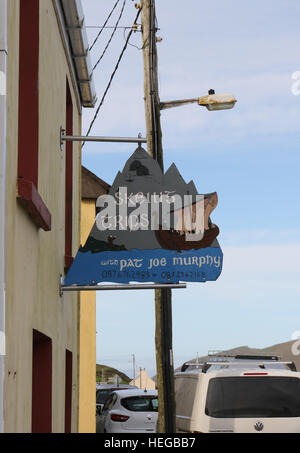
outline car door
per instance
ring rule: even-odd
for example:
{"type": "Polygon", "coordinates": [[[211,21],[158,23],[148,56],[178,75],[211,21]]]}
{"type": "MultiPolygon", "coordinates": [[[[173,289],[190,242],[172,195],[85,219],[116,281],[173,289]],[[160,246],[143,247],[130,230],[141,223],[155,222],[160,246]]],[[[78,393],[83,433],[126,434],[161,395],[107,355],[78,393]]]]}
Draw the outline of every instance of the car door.
{"type": "Polygon", "coordinates": [[[105,403],[103,407],[103,409],[101,413],[97,418],[97,433],[104,433],[105,431],[105,426],[107,418],[109,414],[110,409],[112,408],[117,398],[117,397],[113,392],[108,398],[105,403]]]}

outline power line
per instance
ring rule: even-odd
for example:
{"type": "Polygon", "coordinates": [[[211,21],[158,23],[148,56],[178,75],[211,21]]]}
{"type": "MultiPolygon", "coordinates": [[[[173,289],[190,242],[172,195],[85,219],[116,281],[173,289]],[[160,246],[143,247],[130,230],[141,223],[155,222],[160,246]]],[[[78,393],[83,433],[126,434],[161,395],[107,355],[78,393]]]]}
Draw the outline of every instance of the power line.
{"type": "Polygon", "coordinates": [[[121,0],[117,0],[117,1],[114,6],[108,17],[105,22],[103,26],[96,37],[93,43],[89,49],[91,51],[94,46],[98,40],[102,32],[109,20],[115,9],[120,1],[121,0]]]}
{"type": "MultiPolygon", "coordinates": [[[[143,43],[142,47],[140,47],[129,42],[128,44],[133,47],[139,50],[139,51],[143,50],[148,41],[149,37],[148,37],[146,41],[144,42],[146,43],[143,43]]],[[[126,30],[127,28],[131,28],[131,29],[134,27],[124,27],[123,34],[123,35],[125,42],[127,38],[126,37],[126,30]]],[[[132,30],[135,32],[141,32],[142,34],[142,30],[134,29],[132,30]]]]}
{"type": "MultiPolygon", "coordinates": [[[[126,42],[118,59],[117,63],[113,72],[111,76],[108,84],[103,95],[99,105],[92,121],[86,134],[88,137],[96,120],[98,116],[100,109],[103,104],[108,91],[110,87],[114,77],[118,69],[120,63],[127,47],[128,45],[129,40],[134,30],[132,29],[129,33],[127,37],[126,42]]],[[[141,12],[141,10],[139,10],[135,19],[134,24],[135,24],[141,12]]],[[[82,147],[86,144],[83,142],[82,147]]]]}
{"type": "Polygon", "coordinates": [[[123,14],[126,2],[126,0],[124,0],[123,3],[121,11],[115,26],[113,31],[107,44],[102,54],[97,62],[93,68],[93,72],[94,71],[101,61],[105,54],[115,34],[119,23],[123,14]]]}
{"type": "MultiPolygon", "coordinates": [[[[94,29],[100,29],[98,28],[105,29],[111,29],[115,28],[122,29],[130,29],[133,27],[131,26],[117,26],[119,27],[111,26],[107,26],[103,25],[103,26],[86,25],[85,28],[94,29]]],[[[141,26],[141,24],[137,24],[137,26],[141,26]]]]}

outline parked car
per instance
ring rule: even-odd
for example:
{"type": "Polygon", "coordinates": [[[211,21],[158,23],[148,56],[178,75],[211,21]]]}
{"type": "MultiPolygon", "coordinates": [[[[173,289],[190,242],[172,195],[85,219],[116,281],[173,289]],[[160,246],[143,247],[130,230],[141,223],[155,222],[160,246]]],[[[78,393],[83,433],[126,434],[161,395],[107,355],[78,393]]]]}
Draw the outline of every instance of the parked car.
{"type": "Polygon", "coordinates": [[[112,392],[116,390],[137,389],[138,387],[132,385],[118,384],[120,385],[112,384],[96,384],[96,414],[100,414],[103,408],[105,402],[112,392]]]}
{"type": "Polygon", "coordinates": [[[97,417],[97,433],[155,433],[157,428],[158,406],[157,390],[143,390],[138,389],[134,390],[113,391],[106,401],[100,416],[97,417]]]}
{"type": "Polygon", "coordinates": [[[178,432],[203,433],[256,433],[260,432],[271,433],[300,433],[300,373],[295,371],[293,363],[282,362],[276,357],[247,357],[238,356],[222,358],[203,364],[184,365],[181,372],[175,374],[176,426],[178,432]]]}

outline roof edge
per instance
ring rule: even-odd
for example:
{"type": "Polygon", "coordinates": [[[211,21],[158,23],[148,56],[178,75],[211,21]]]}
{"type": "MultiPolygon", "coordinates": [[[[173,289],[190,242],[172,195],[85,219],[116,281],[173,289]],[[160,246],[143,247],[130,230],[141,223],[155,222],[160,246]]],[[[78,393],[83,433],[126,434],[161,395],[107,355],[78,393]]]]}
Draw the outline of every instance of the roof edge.
{"type": "Polygon", "coordinates": [[[81,0],[59,0],[64,18],[64,27],[69,40],[71,55],[76,75],[76,80],[80,95],[83,107],[92,108],[96,105],[97,100],[94,82],[87,35],[85,27],[85,20],[81,0]]]}
{"type": "Polygon", "coordinates": [[[100,195],[107,194],[109,191],[111,186],[96,175],[92,172],[82,165],[82,200],[96,200],[100,195]]]}

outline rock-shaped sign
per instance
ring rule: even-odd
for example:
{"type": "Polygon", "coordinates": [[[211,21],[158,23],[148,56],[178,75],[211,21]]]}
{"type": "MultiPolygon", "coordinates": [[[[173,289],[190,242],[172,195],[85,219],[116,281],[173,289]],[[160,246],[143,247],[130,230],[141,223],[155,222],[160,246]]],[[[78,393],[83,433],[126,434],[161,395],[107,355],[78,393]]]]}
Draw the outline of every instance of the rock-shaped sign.
{"type": "Polygon", "coordinates": [[[81,246],[65,279],[64,285],[95,285],[101,282],[127,283],[134,282],[177,283],[181,281],[203,282],[216,280],[221,273],[223,256],[217,238],[220,229],[211,221],[210,215],[217,205],[218,199],[216,193],[202,195],[198,194],[194,182],[186,183],[173,163],[164,175],[158,163],[140,146],[128,160],[122,172],[119,172],[108,194],[100,196],[97,201],[97,214],[94,226],[85,245],[81,246]]]}

